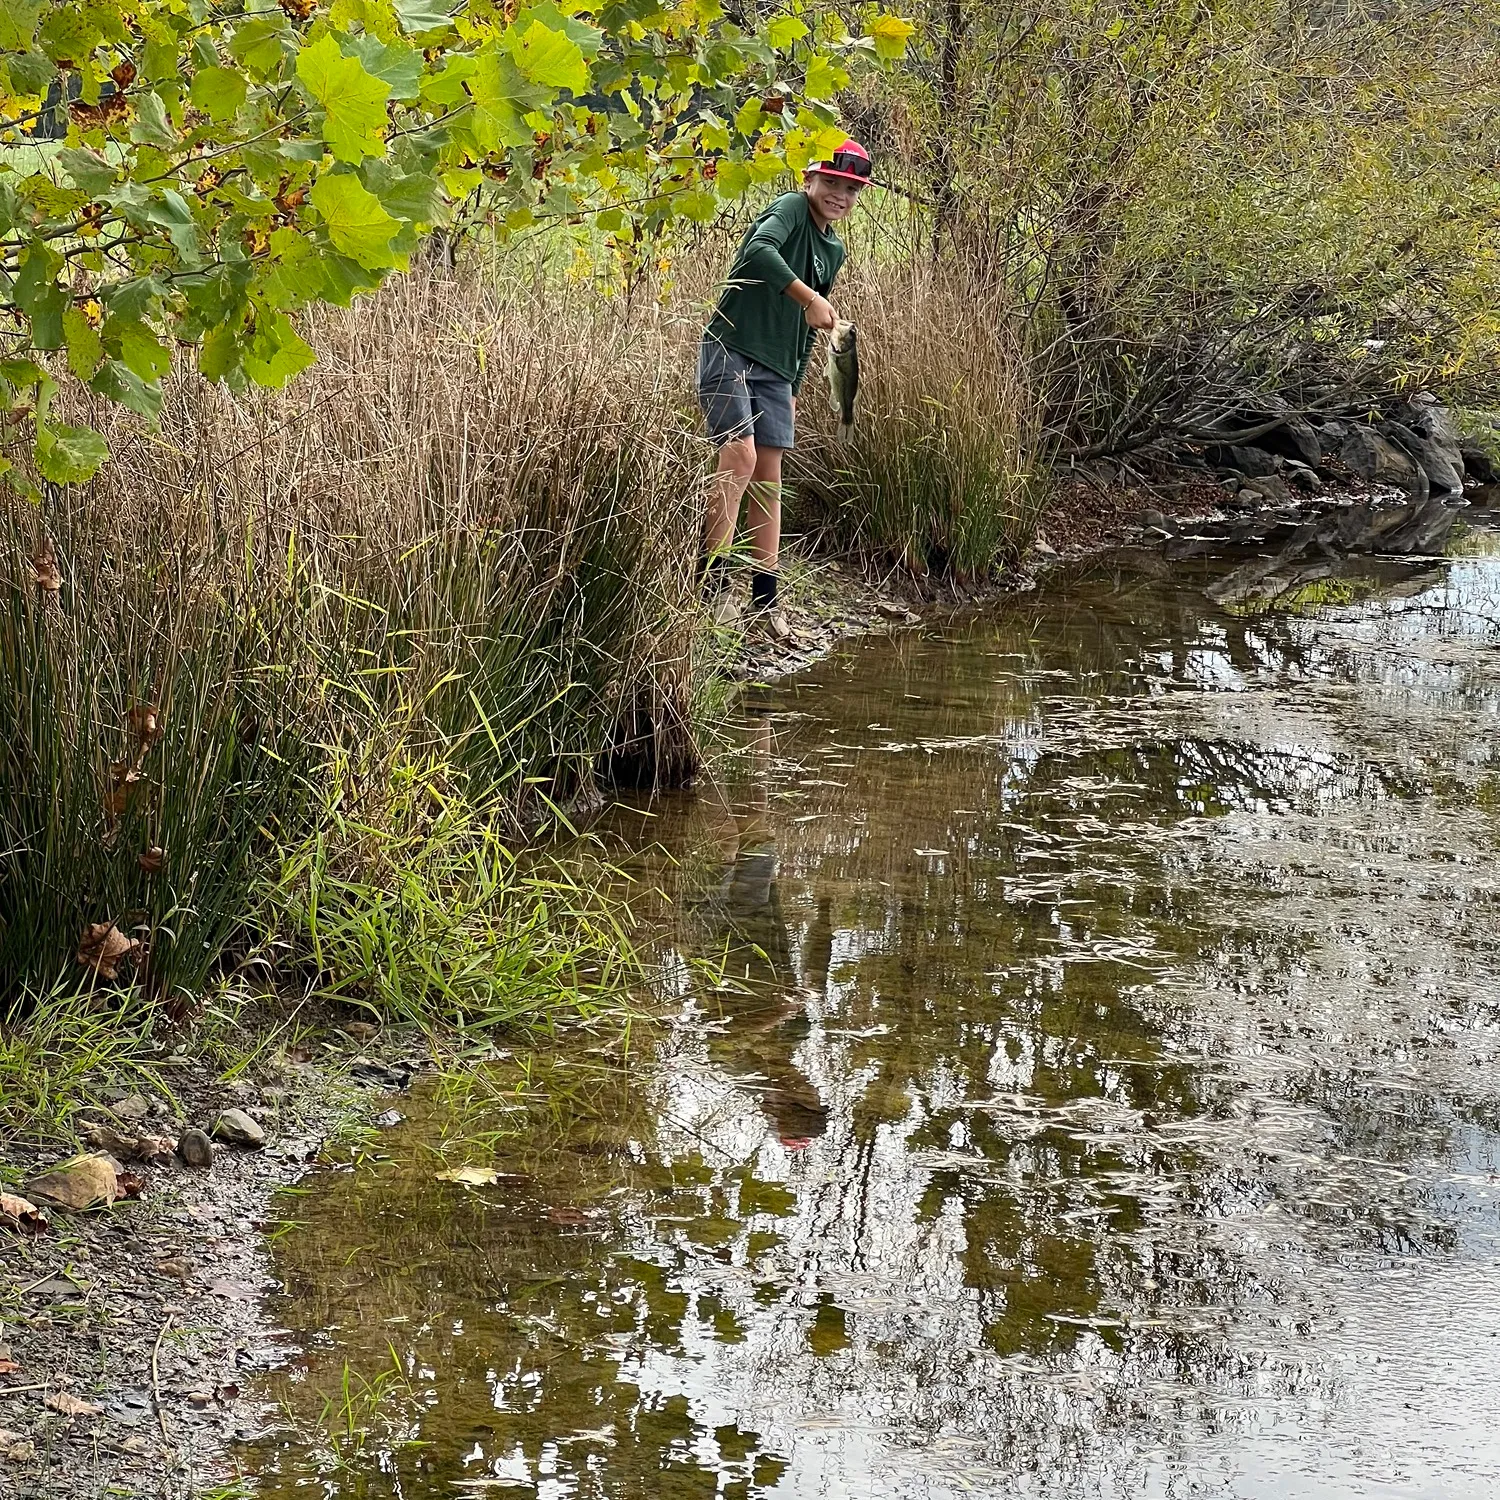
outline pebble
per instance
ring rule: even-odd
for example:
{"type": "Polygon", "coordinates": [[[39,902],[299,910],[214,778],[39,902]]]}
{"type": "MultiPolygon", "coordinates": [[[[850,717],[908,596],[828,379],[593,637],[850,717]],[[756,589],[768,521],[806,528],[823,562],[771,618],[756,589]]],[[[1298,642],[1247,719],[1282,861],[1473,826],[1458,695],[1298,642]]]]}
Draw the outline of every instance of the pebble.
{"type": "Polygon", "coordinates": [[[178,1155],[185,1164],[194,1168],[205,1169],[211,1167],[214,1157],[214,1148],[207,1134],[199,1128],[190,1128],[183,1131],[177,1143],[176,1150],[178,1155]]]}
{"type": "Polygon", "coordinates": [[[112,1111],[119,1120],[128,1124],[141,1124],[147,1117],[151,1108],[148,1102],[141,1094],[131,1094],[117,1101],[112,1107],[112,1111]]]}
{"type": "Polygon", "coordinates": [[[243,1110],[232,1108],[222,1112],[215,1123],[212,1132],[215,1137],[231,1145],[250,1148],[264,1146],[265,1133],[262,1127],[243,1110]]]}

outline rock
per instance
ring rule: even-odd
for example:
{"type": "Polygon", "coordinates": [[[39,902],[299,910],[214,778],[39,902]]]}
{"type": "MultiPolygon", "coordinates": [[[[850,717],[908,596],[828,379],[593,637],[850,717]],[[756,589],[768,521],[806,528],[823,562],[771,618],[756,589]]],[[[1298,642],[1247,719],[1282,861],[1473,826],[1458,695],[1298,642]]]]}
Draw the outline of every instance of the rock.
{"type": "Polygon", "coordinates": [[[1056,549],[1043,537],[1039,537],[1034,540],[1032,550],[1039,556],[1046,558],[1054,558],[1058,556],[1056,549]]]}
{"type": "Polygon", "coordinates": [[[206,1169],[212,1166],[215,1152],[211,1140],[205,1132],[197,1128],[190,1128],[183,1131],[177,1143],[176,1150],[178,1156],[187,1166],[199,1169],[206,1169]]]}
{"type": "Polygon", "coordinates": [[[1429,467],[1426,456],[1422,459],[1435,490],[1450,494],[1461,492],[1466,470],[1461,441],[1450,411],[1430,396],[1420,395],[1412,399],[1407,424],[1427,446],[1437,467],[1429,467]]]}
{"type": "Polygon", "coordinates": [[[1207,459],[1217,466],[1232,469],[1252,479],[1275,474],[1280,466],[1277,457],[1259,447],[1232,445],[1216,445],[1206,450],[1207,459]]]}
{"type": "Polygon", "coordinates": [[[1322,455],[1318,434],[1308,421],[1299,417],[1287,417],[1280,426],[1254,439],[1252,446],[1313,467],[1321,461],[1322,455]]]}
{"type": "MultiPolygon", "coordinates": [[[[8,1229],[23,1229],[33,1232],[39,1232],[48,1228],[48,1220],[38,1207],[23,1197],[0,1190],[0,1227],[8,1229]]],[[[3,1353],[4,1346],[0,1346],[0,1358],[6,1357],[3,1353]]]]}
{"type": "Polygon", "coordinates": [[[112,1107],[112,1112],[117,1119],[126,1124],[140,1124],[148,1117],[150,1110],[149,1102],[141,1095],[137,1093],[126,1096],[115,1103],[112,1107]]]}
{"type": "Polygon", "coordinates": [[[173,1154],[173,1142],[163,1137],[144,1133],[128,1134],[117,1131],[107,1125],[91,1124],[83,1128],[80,1134],[86,1143],[121,1161],[165,1161],[173,1154]]]}
{"type": "Polygon", "coordinates": [[[1180,528],[1160,510],[1148,507],[1139,512],[1136,524],[1145,530],[1158,532],[1166,536],[1176,535],[1180,528]]]}
{"type": "Polygon", "coordinates": [[[375,1023],[363,1020],[350,1020],[342,1024],[341,1029],[344,1033],[357,1040],[368,1040],[378,1034],[380,1027],[375,1023]]]}
{"type": "Polygon", "coordinates": [[[1460,448],[1460,453],[1464,466],[1466,477],[1481,485],[1490,485],[1500,480],[1500,471],[1488,452],[1474,443],[1464,443],[1460,448]]]}
{"type": "Polygon", "coordinates": [[[1278,475],[1269,475],[1256,480],[1255,486],[1261,493],[1263,498],[1281,506],[1294,505],[1296,501],[1287,482],[1278,475]]]}
{"type": "Polygon", "coordinates": [[[1318,437],[1321,456],[1323,460],[1340,456],[1342,447],[1351,430],[1351,424],[1339,419],[1327,419],[1316,429],[1318,437]]]}
{"type": "Polygon", "coordinates": [[[26,1185],[27,1197],[45,1206],[75,1211],[112,1203],[121,1196],[116,1166],[108,1157],[101,1154],[85,1153],[62,1162],[33,1178],[26,1185]]]}
{"type": "Polygon", "coordinates": [[[265,1133],[262,1127],[243,1110],[232,1108],[221,1113],[214,1125],[212,1135],[230,1145],[246,1148],[256,1148],[264,1145],[265,1133]]]}
{"type": "Polygon", "coordinates": [[[1371,428],[1361,426],[1351,429],[1342,446],[1340,456],[1349,469],[1371,484],[1393,485],[1409,491],[1416,488],[1418,465],[1406,453],[1371,428]]]}
{"type": "Polygon", "coordinates": [[[1319,493],[1324,489],[1323,483],[1314,470],[1299,463],[1289,463],[1286,473],[1289,482],[1306,493],[1319,493]]]}
{"type": "Polygon", "coordinates": [[[1445,444],[1396,421],[1383,421],[1377,426],[1380,435],[1393,443],[1413,459],[1427,477],[1431,493],[1458,494],[1462,492],[1463,479],[1462,464],[1455,441],[1450,452],[1445,444]]]}

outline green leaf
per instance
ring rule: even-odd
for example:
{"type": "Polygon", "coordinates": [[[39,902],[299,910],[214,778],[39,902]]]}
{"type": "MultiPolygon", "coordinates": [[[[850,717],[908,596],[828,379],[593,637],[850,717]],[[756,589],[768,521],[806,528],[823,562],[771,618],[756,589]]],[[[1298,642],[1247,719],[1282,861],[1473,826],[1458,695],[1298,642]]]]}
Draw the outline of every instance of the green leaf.
{"type": "Polygon", "coordinates": [[[122,362],[110,360],[105,362],[89,382],[90,388],[143,417],[154,420],[159,414],[164,396],[158,382],[144,379],[122,362]]]}
{"type": "Polygon", "coordinates": [[[61,257],[39,242],[34,242],[27,248],[16,276],[12,295],[15,302],[31,319],[31,342],[38,349],[60,349],[64,344],[63,313],[68,304],[67,295],[57,283],[57,273],[62,264],[61,257]]]}
{"type": "Polygon", "coordinates": [[[101,336],[90,324],[83,311],[78,306],[69,306],[63,314],[62,321],[67,350],[67,362],[72,373],[81,380],[86,380],[95,372],[103,358],[104,350],[101,336]]]}
{"type": "Polygon", "coordinates": [[[257,385],[278,389],[316,360],[316,354],[300,336],[284,312],[265,310],[258,316],[255,329],[242,354],[243,369],[257,385]]]}
{"type": "Polygon", "coordinates": [[[219,66],[201,68],[193,77],[189,90],[189,98],[217,124],[232,118],[244,104],[248,93],[248,83],[239,71],[219,66]]]}
{"type": "Polygon", "coordinates": [[[105,346],[142,380],[148,382],[159,381],[170,368],[170,353],[160,342],[151,328],[136,319],[112,316],[103,330],[105,346]]]}
{"type": "Polygon", "coordinates": [[[448,27],[451,21],[452,8],[442,0],[395,0],[395,8],[403,30],[410,35],[448,27]]]}
{"type": "Polygon", "coordinates": [[[740,135],[748,139],[754,137],[765,116],[759,99],[751,98],[742,103],[735,116],[735,126],[740,135]]]}
{"type": "Polygon", "coordinates": [[[0,359],[0,383],[15,389],[24,389],[36,384],[40,384],[46,377],[42,368],[33,360],[22,357],[0,359]]]}
{"type": "Polygon", "coordinates": [[[809,35],[809,27],[800,19],[794,16],[783,15],[774,18],[766,25],[764,35],[769,45],[779,51],[787,51],[795,42],[809,35]]]}
{"type": "Polygon", "coordinates": [[[389,245],[401,225],[351,173],[321,174],[310,190],[310,201],[323,219],[330,242],[337,251],[348,256],[366,269],[373,270],[396,265],[396,258],[389,245]]]}
{"type": "Polygon", "coordinates": [[[524,122],[526,113],[549,102],[548,92],[527,81],[509,56],[491,52],[484,55],[469,81],[469,88],[475,107],[468,124],[481,151],[492,152],[502,145],[522,147],[532,145],[533,130],[524,122]]]}
{"type": "Polygon", "coordinates": [[[390,87],[390,97],[400,100],[417,99],[423,66],[422,54],[404,43],[389,44],[368,33],[345,39],[369,74],[386,82],[390,87]]]}
{"type": "Polygon", "coordinates": [[[333,35],[327,32],[314,44],[301,50],[297,60],[297,74],[310,96],[325,109],[323,135],[338,160],[356,163],[365,157],[385,154],[386,103],[391,91],[388,82],[370,76],[359,59],[343,56],[333,35]]]}
{"type": "Polygon", "coordinates": [[[435,177],[420,172],[405,174],[396,171],[388,162],[376,160],[365,164],[362,175],[365,183],[392,215],[406,222],[427,226],[442,224],[447,221],[447,205],[435,177]]]}
{"type": "Polygon", "coordinates": [[[516,19],[521,23],[534,19],[550,29],[564,34],[577,44],[586,59],[591,61],[598,56],[604,36],[604,31],[579,20],[576,16],[565,14],[553,0],[540,0],[540,3],[528,5],[516,19]]]}
{"type": "Polygon", "coordinates": [[[90,6],[69,4],[53,6],[41,25],[39,38],[42,49],[54,62],[66,60],[77,65],[90,56],[103,40],[103,33],[90,6]]]}
{"type": "Polygon", "coordinates": [[[165,105],[160,95],[153,91],[135,96],[135,118],[130,131],[132,141],[164,147],[174,146],[177,141],[177,133],[171,122],[165,105]]]}
{"type": "Polygon", "coordinates": [[[38,473],[52,483],[82,483],[92,478],[109,456],[109,450],[102,436],[91,428],[38,422],[34,451],[38,473]]]}
{"type": "Polygon", "coordinates": [[[807,66],[804,91],[810,99],[831,99],[849,82],[847,73],[833,64],[828,57],[819,54],[807,66]]]}
{"type": "Polygon", "coordinates": [[[16,96],[32,98],[44,95],[56,74],[55,64],[42,53],[34,49],[27,52],[9,56],[5,61],[12,91],[16,96]]]}
{"type": "Polygon", "coordinates": [[[229,43],[230,54],[247,68],[253,76],[266,81],[279,77],[287,52],[286,43],[292,33],[280,11],[249,17],[239,25],[229,43]]]}
{"type": "Polygon", "coordinates": [[[233,383],[240,370],[241,349],[234,324],[226,321],[210,330],[203,339],[199,352],[199,370],[204,379],[233,383]]]}
{"type": "Polygon", "coordinates": [[[35,38],[38,23],[43,7],[43,0],[0,0],[0,52],[29,52],[35,38]]]}
{"type": "Polygon", "coordinates": [[[916,30],[913,24],[901,17],[891,14],[880,14],[869,27],[869,34],[874,42],[877,56],[885,60],[895,60],[904,56],[909,40],[916,30]]]}
{"type": "Polygon", "coordinates": [[[532,82],[551,88],[565,89],[578,96],[588,91],[589,68],[580,46],[564,33],[553,30],[538,20],[532,20],[526,27],[512,26],[506,34],[511,53],[521,74],[532,82]]]}
{"type": "Polygon", "coordinates": [[[114,167],[94,150],[80,148],[64,148],[57,153],[57,160],[78,188],[91,196],[97,196],[113,183],[115,176],[114,167]]]}

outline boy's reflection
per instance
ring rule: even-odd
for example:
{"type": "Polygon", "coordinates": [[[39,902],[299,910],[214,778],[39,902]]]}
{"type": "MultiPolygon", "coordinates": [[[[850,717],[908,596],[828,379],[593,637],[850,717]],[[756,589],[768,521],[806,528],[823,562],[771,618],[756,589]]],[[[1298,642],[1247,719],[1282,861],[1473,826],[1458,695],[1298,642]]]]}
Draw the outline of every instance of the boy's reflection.
{"type": "MultiPolygon", "coordinates": [[[[747,803],[724,821],[720,841],[726,868],[712,904],[715,911],[726,980],[737,988],[719,997],[727,1029],[710,1037],[710,1052],[726,1071],[754,1092],[787,1150],[803,1150],[827,1128],[827,1110],[812,1083],[793,1061],[793,1055],[810,1031],[810,1023],[798,991],[789,933],[782,913],[778,884],[778,856],[768,817],[768,773],[771,744],[770,721],[760,718],[751,730],[752,784],[747,803]]],[[[831,931],[829,903],[821,901],[807,954],[822,972],[808,979],[821,986],[826,980],[831,931]],[[826,944],[815,937],[822,926],[830,931],[826,944]]]]}

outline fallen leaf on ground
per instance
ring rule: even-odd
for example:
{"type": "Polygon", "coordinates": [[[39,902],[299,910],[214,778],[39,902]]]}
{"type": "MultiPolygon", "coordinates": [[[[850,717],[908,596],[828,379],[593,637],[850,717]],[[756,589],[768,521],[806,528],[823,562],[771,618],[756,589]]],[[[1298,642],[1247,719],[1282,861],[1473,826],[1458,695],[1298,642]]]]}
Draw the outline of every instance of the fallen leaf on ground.
{"type": "Polygon", "coordinates": [[[25,1228],[35,1233],[48,1228],[48,1219],[39,1208],[28,1200],[18,1195],[0,1192],[0,1224],[10,1228],[25,1228]]]}
{"type": "Polygon", "coordinates": [[[469,1165],[437,1173],[438,1181],[448,1181],[474,1186],[495,1184],[500,1178],[500,1173],[496,1168],[469,1165]]]}
{"type": "Polygon", "coordinates": [[[10,1374],[20,1372],[21,1366],[13,1360],[6,1358],[0,1358],[0,1374],[10,1374]]]}
{"type": "Polygon", "coordinates": [[[103,1407],[74,1396],[64,1391],[48,1393],[44,1400],[45,1405],[67,1416],[88,1416],[101,1414],[103,1407]]]}
{"type": "Polygon", "coordinates": [[[23,1463],[28,1462],[35,1457],[36,1449],[34,1442],[28,1439],[24,1439],[6,1448],[0,1447],[6,1458],[15,1463],[23,1463]]]}
{"type": "Polygon", "coordinates": [[[119,1173],[117,1181],[121,1195],[127,1199],[139,1198],[146,1185],[146,1178],[140,1173],[127,1171],[119,1173]]]}

